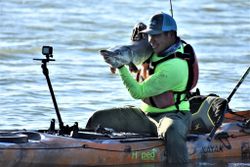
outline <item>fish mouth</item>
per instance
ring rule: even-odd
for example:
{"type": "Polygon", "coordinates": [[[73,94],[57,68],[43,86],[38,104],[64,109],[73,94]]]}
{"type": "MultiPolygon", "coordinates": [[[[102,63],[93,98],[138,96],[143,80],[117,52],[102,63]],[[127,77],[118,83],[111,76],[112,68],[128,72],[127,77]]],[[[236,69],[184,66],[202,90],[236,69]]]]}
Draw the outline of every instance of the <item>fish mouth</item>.
{"type": "Polygon", "coordinates": [[[103,49],[104,50],[100,50],[99,53],[103,56],[110,56],[113,52],[103,49]]]}
{"type": "Polygon", "coordinates": [[[99,53],[103,56],[107,54],[107,50],[100,50],[99,53]]]}

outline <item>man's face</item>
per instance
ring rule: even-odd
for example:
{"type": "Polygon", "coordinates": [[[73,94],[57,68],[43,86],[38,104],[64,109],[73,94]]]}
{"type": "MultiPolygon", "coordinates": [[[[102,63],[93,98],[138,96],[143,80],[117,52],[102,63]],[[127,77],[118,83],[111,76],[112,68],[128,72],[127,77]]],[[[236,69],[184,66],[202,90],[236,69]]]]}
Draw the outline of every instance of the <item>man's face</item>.
{"type": "Polygon", "coordinates": [[[162,34],[153,35],[149,35],[149,42],[151,45],[155,53],[159,54],[160,53],[169,47],[173,44],[173,40],[171,34],[169,33],[160,33],[162,34]]]}

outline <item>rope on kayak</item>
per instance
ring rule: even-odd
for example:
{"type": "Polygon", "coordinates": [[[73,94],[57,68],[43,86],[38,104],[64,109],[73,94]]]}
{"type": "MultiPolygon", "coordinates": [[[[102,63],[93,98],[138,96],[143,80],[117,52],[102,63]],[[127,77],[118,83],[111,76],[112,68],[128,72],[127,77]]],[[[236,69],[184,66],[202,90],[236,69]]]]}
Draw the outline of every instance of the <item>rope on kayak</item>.
{"type": "Polygon", "coordinates": [[[123,149],[117,149],[103,148],[92,146],[87,145],[89,144],[83,145],[83,148],[92,149],[101,150],[99,151],[104,151],[119,152],[129,152],[138,151],[142,151],[151,149],[159,147],[165,147],[164,143],[162,143],[157,145],[141,148],[143,149],[132,149],[130,145],[125,146],[123,149]]]}
{"type": "Polygon", "coordinates": [[[101,151],[119,152],[125,152],[140,151],[149,150],[154,148],[163,147],[164,147],[164,143],[160,143],[160,144],[155,145],[137,149],[133,149],[132,150],[131,145],[126,145],[122,148],[119,149],[103,148],[100,147],[87,144],[83,144],[82,146],[78,146],[64,147],[31,147],[26,148],[24,147],[16,147],[0,148],[0,150],[33,150],[59,150],[76,149],[93,149],[101,151]]]}

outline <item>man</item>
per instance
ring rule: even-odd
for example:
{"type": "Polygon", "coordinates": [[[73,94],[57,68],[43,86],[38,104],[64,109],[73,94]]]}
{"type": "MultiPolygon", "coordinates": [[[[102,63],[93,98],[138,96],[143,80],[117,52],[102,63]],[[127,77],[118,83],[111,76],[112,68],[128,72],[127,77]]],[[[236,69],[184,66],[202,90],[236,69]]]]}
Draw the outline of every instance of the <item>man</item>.
{"type": "MultiPolygon", "coordinates": [[[[187,61],[181,58],[178,58],[177,53],[182,55],[184,52],[186,44],[177,36],[177,26],[175,20],[167,14],[163,13],[160,13],[153,16],[150,21],[148,28],[140,32],[148,34],[148,39],[154,51],[154,52],[149,61],[149,76],[143,81],[139,83],[132,76],[127,68],[122,63],[119,68],[119,72],[124,84],[133,98],[138,99],[142,99],[143,103],[140,109],[135,107],[119,108],[98,111],[91,117],[87,124],[86,128],[92,128],[98,125],[120,131],[142,133],[148,133],[152,135],[157,135],[165,141],[166,149],[166,154],[168,163],[184,163],[188,161],[188,154],[186,144],[186,138],[191,122],[191,115],[187,98],[187,91],[191,90],[186,88],[189,80],[189,66],[187,61]]],[[[108,60],[104,58],[106,62],[112,66],[108,60]]]]}

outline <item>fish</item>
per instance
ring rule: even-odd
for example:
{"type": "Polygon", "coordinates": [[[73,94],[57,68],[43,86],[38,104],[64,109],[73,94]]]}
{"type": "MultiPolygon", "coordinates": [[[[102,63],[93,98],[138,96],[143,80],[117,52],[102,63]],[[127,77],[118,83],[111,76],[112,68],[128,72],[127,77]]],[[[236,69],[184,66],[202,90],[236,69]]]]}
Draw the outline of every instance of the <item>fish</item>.
{"type": "Polygon", "coordinates": [[[147,27],[144,23],[140,22],[141,23],[138,23],[134,26],[133,31],[131,38],[131,43],[127,45],[120,45],[101,50],[99,51],[101,56],[103,56],[104,59],[107,63],[112,65],[111,70],[115,71],[115,68],[117,68],[122,65],[128,65],[130,70],[130,71],[137,72],[138,70],[136,65],[140,65],[148,59],[150,58],[153,53],[153,51],[152,47],[148,41],[148,35],[146,34],[142,34],[139,32],[143,30],[147,27]]]}

